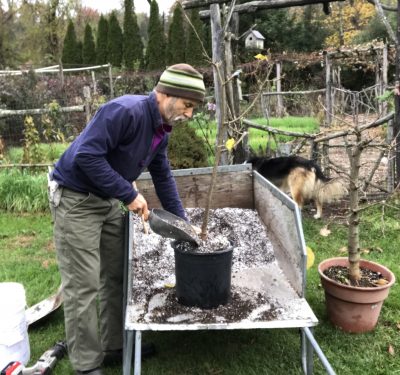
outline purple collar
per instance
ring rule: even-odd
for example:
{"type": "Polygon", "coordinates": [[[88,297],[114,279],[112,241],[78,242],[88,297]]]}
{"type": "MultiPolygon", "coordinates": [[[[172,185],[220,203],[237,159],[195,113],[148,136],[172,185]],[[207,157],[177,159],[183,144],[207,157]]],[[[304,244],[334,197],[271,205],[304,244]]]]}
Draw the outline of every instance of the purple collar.
{"type": "Polygon", "coordinates": [[[172,130],[172,128],[169,124],[165,123],[161,123],[161,125],[157,127],[156,131],[153,137],[151,148],[152,151],[154,151],[161,142],[164,137],[165,134],[169,134],[172,130]]]}

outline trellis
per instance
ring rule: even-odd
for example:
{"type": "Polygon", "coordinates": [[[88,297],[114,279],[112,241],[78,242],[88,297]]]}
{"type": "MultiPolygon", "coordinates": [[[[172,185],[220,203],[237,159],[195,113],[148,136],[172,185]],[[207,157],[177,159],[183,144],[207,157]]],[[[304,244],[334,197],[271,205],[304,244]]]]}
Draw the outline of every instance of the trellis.
{"type": "MultiPolygon", "coordinates": [[[[114,96],[114,92],[112,74],[112,65],[109,63],[107,64],[76,68],[69,68],[65,69],[62,65],[55,65],[31,70],[37,74],[48,74],[46,73],[54,74],[58,74],[60,79],[61,85],[62,87],[64,84],[64,73],[73,72],[90,71],[92,80],[93,81],[94,91],[96,91],[96,85],[95,70],[108,68],[108,78],[109,78],[111,98],[115,97],[114,96]]],[[[30,70],[25,69],[17,70],[0,70],[0,76],[6,76],[21,75],[26,73],[30,70]]]]}
{"type": "MultiPolygon", "coordinates": [[[[326,116],[325,123],[328,127],[332,125],[332,120],[338,109],[342,108],[346,101],[354,99],[354,95],[350,93],[350,98],[346,94],[351,92],[342,89],[341,80],[341,66],[337,62],[351,59],[361,63],[365,62],[368,58],[372,58],[375,72],[375,85],[363,90],[357,94],[360,103],[365,103],[369,106],[368,113],[374,107],[379,116],[384,116],[387,112],[387,107],[385,102],[379,102],[377,98],[383,95],[388,88],[388,49],[395,50],[391,47],[381,43],[380,45],[373,45],[367,48],[341,49],[333,51],[324,51],[325,68],[326,76],[326,95],[325,99],[326,111],[326,116]]],[[[353,107],[356,111],[357,110],[358,105],[353,107]]]]}

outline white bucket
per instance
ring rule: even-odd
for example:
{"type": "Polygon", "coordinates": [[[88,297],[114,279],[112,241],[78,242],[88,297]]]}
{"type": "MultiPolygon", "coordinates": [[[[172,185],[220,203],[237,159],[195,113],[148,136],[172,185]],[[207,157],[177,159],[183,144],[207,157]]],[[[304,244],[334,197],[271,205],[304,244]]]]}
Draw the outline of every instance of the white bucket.
{"type": "Polygon", "coordinates": [[[22,284],[11,282],[0,283],[0,299],[1,303],[0,314],[0,371],[6,367],[11,362],[18,361],[26,365],[30,357],[30,350],[25,313],[26,302],[25,291],[22,284]]]}

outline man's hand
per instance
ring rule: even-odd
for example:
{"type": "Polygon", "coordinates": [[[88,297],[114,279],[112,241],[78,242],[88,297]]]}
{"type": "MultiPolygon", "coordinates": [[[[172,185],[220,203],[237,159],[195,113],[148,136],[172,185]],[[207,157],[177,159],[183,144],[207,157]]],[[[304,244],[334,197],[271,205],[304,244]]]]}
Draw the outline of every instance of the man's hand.
{"type": "Polygon", "coordinates": [[[127,204],[127,209],[136,213],[141,216],[143,216],[146,221],[148,220],[149,212],[147,202],[143,196],[139,193],[138,194],[134,201],[132,201],[128,206],[127,204]]]}

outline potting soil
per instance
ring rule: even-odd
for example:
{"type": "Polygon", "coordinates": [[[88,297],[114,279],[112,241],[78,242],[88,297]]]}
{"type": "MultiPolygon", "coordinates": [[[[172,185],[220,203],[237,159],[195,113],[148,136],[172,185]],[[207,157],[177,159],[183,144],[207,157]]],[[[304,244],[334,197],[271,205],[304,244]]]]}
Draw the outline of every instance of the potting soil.
{"type": "MultiPolygon", "coordinates": [[[[201,324],[226,323],[249,321],[256,322],[291,319],[309,319],[310,312],[307,302],[298,304],[299,297],[290,285],[280,268],[274,256],[273,247],[263,224],[255,210],[234,208],[224,208],[210,211],[208,227],[208,244],[216,244],[214,249],[220,248],[221,242],[228,240],[233,246],[232,277],[231,300],[225,305],[210,310],[184,306],[178,303],[175,293],[174,252],[171,246],[171,241],[154,233],[145,234],[139,217],[134,216],[133,257],[130,271],[132,276],[131,294],[128,303],[134,307],[130,311],[131,315],[128,319],[137,323],[165,323],[170,324],[197,323],[201,324]]],[[[199,208],[186,209],[191,224],[201,227],[204,210],[199,208]]]]}

